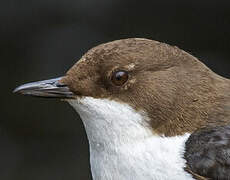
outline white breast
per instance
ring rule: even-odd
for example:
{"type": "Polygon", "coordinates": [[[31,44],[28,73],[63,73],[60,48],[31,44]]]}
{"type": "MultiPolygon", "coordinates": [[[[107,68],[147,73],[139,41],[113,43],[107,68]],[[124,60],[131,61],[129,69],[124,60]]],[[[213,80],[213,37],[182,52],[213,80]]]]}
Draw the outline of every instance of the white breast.
{"type": "Polygon", "coordinates": [[[144,112],[138,112],[133,109],[129,105],[105,99],[97,99],[90,97],[86,97],[75,100],[69,100],[69,103],[75,108],[82,118],[86,131],[90,147],[90,158],[92,174],[94,180],[185,180],[193,179],[191,175],[184,171],[185,163],[183,156],[185,142],[189,136],[189,134],[175,137],[162,137],[153,134],[153,132],[146,121],[150,120],[146,117],[144,112]]]}

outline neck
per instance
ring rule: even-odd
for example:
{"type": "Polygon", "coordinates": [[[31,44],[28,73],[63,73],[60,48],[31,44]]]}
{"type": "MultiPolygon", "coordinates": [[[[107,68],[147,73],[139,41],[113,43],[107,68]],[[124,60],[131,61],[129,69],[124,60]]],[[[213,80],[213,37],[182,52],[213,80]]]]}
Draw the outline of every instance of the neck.
{"type": "Polygon", "coordinates": [[[183,169],[185,166],[185,161],[183,157],[184,144],[190,134],[186,134],[182,136],[166,138],[153,133],[147,122],[150,120],[141,112],[137,112],[127,105],[113,101],[103,99],[96,99],[87,97],[79,100],[71,100],[70,103],[79,113],[83,121],[88,137],[90,148],[90,157],[92,174],[94,179],[102,180],[109,179],[173,179],[193,179],[183,169]]]}
{"type": "MultiPolygon", "coordinates": [[[[229,107],[230,109],[230,102],[229,104],[230,96],[229,90],[230,88],[230,80],[226,79],[215,74],[209,70],[205,72],[202,76],[198,75],[199,76],[199,80],[191,78],[187,80],[180,80],[180,84],[183,85],[183,89],[177,89],[177,93],[174,99],[165,106],[165,101],[163,104],[164,106],[159,108],[160,110],[164,108],[166,117],[161,121],[165,123],[164,124],[156,128],[156,132],[160,134],[165,133],[166,136],[174,136],[179,134],[182,135],[187,132],[191,133],[200,128],[210,126],[217,126],[229,124],[230,114],[229,107]],[[166,119],[168,121],[163,121],[166,119]]],[[[157,116],[161,118],[161,114],[157,116]]],[[[181,76],[183,77],[187,75],[181,76]]]]}

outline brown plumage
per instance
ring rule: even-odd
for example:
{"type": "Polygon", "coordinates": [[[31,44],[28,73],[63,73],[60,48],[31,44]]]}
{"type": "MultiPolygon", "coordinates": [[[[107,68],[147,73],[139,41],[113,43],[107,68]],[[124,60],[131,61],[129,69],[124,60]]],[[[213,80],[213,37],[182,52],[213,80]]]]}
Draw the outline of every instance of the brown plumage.
{"type": "Polygon", "coordinates": [[[154,133],[169,136],[181,135],[187,132],[192,132],[201,127],[224,125],[230,123],[229,115],[230,81],[216,74],[197,59],[179,48],[155,41],[146,39],[132,38],[130,39],[119,40],[100,45],[90,50],[68,71],[66,75],[60,82],[65,84],[77,95],[114,99],[118,101],[126,103],[138,110],[144,110],[151,119],[150,124],[154,133]],[[117,70],[126,70],[129,74],[129,80],[122,86],[114,86],[111,82],[111,74],[117,70]]]}

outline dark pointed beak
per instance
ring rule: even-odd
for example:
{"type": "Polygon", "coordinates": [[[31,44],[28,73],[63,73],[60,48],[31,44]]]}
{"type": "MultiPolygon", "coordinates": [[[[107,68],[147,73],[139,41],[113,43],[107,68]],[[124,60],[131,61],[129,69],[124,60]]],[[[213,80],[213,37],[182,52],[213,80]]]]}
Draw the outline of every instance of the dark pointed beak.
{"type": "Polygon", "coordinates": [[[20,94],[33,96],[49,98],[64,98],[62,99],[69,98],[73,98],[74,94],[70,90],[67,85],[61,83],[60,80],[63,78],[61,77],[59,78],[58,78],[47,80],[29,83],[22,85],[16,88],[13,92],[16,93],[20,93],[20,94]]]}

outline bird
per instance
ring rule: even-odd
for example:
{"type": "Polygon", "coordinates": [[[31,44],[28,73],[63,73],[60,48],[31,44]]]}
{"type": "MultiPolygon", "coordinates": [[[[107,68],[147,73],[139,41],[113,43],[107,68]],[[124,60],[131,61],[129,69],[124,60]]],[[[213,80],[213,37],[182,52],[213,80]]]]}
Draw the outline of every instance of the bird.
{"type": "Polygon", "coordinates": [[[29,83],[20,86],[13,91],[25,95],[49,98],[58,98],[68,102],[75,109],[82,119],[89,143],[91,173],[94,180],[189,180],[193,179],[206,180],[210,179],[225,180],[230,179],[230,90],[230,80],[215,73],[194,56],[175,46],[153,40],[142,38],[127,38],[113,41],[98,45],[87,52],[70,68],[64,76],[48,80],[29,83]]]}

